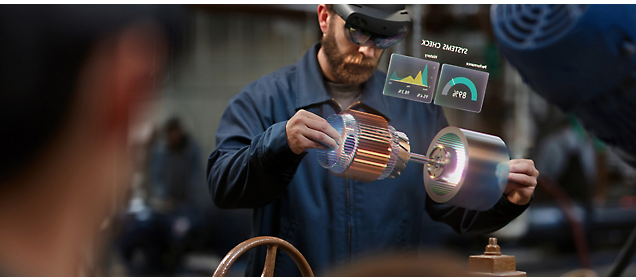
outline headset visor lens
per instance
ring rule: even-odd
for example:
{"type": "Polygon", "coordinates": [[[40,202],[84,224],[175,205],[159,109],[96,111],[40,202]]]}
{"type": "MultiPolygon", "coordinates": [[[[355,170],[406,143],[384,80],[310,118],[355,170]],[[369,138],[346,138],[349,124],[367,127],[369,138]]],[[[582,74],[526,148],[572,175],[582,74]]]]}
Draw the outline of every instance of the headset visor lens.
{"type": "Polygon", "coordinates": [[[371,33],[360,28],[349,24],[345,24],[345,37],[350,41],[361,46],[375,46],[380,49],[385,49],[399,42],[405,37],[406,33],[399,34],[390,36],[384,36],[371,33]]]}
{"type": "Polygon", "coordinates": [[[405,37],[406,33],[402,33],[404,34],[400,34],[391,36],[380,36],[374,37],[373,41],[378,48],[384,49],[394,45],[401,41],[404,37],[405,37]]]}
{"type": "Polygon", "coordinates": [[[348,39],[352,42],[359,45],[366,46],[370,46],[372,45],[372,41],[370,41],[372,34],[361,29],[347,24],[346,26],[345,24],[345,34],[347,38],[348,39]]]}

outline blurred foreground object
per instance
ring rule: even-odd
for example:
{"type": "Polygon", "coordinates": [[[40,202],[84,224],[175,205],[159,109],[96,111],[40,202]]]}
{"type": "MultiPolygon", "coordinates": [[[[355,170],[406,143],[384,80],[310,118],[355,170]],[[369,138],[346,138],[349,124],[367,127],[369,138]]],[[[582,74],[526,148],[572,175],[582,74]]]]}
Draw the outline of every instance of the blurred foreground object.
{"type": "Polygon", "coordinates": [[[516,271],[516,264],[514,256],[506,255],[501,255],[500,248],[497,244],[497,239],[492,237],[491,237],[483,255],[473,255],[469,257],[469,269],[472,276],[480,276],[495,277],[499,276],[512,277],[526,277],[526,272],[520,271],[516,271]]]}
{"type": "Polygon", "coordinates": [[[333,277],[463,277],[472,276],[466,270],[465,266],[461,265],[466,260],[454,255],[446,252],[408,253],[399,253],[395,252],[368,257],[353,263],[335,268],[328,276],[333,277]]]}
{"type": "Polygon", "coordinates": [[[560,276],[563,277],[598,277],[598,274],[594,271],[590,269],[589,269],[581,268],[583,269],[578,269],[571,271],[568,272],[560,276]]]}
{"type": "Polygon", "coordinates": [[[94,275],[104,243],[113,228],[110,217],[117,211],[127,192],[132,164],[127,143],[130,124],[138,117],[145,101],[151,98],[158,80],[162,80],[164,66],[180,23],[180,8],[173,6],[134,5],[1,5],[0,10],[0,120],[0,176],[0,274],[8,276],[63,276],[94,275]]]}
{"type": "Polygon", "coordinates": [[[495,36],[501,53],[519,72],[525,82],[544,98],[566,112],[570,112],[578,117],[586,128],[601,140],[617,148],[619,155],[633,166],[636,166],[636,124],[633,120],[636,116],[636,71],[636,5],[561,5],[543,4],[527,5],[515,4],[513,5],[492,5],[491,20],[495,36]]]}
{"type": "Polygon", "coordinates": [[[275,265],[276,256],[278,248],[279,248],[289,254],[296,264],[304,277],[313,277],[314,275],[311,268],[303,256],[294,246],[280,238],[268,236],[262,236],[260,237],[254,237],[239,244],[226,255],[218,266],[213,275],[213,277],[224,277],[229,269],[236,260],[242,255],[253,248],[260,246],[267,245],[267,252],[262,277],[273,277],[275,265]]]}
{"type": "Polygon", "coordinates": [[[424,175],[423,179],[427,193],[435,201],[474,210],[484,211],[494,206],[500,198],[506,186],[510,169],[509,164],[510,157],[505,143],[499,137],[450,126],[443,129],[434,137],[425,156],[411,151],[409,139],[405,133],[398,131],[381,116],[354,110],[349,110],[327,117],[329,124],[335,128],[341,136],[339,148],[330,151],[318,150],[317,157],[322,167],[329,169],[332,175],[365,182],[398,177],[404,170],[409,160],[424,164],[424,175]],[[463,186],[464,182],[468,182],[467,186],[463,186]]]}

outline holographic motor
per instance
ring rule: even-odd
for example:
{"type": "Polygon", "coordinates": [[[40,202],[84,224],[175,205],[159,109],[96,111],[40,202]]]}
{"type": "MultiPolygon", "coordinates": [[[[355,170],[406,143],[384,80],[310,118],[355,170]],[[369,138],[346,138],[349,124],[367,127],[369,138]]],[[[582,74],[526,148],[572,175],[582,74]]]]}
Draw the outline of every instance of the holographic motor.
{"type": "Polygon", "coordinates": [[[330,151],[322,150],[318,151],[318,162],[334,175],[364,182],[399,177],[410,160],[423,164],[424,184],[428,195],[436,202],[449,204],[475,210],[486,210],[494,206],[501,196],[507,182],[510,158],[506,145],[499,137],[451,126],[442,129],[433,139],[425,155],[412,152],[408,136],[387,123],[383,117],[354,110],[348,110],[330,116],[326,119],[341,135],[341,143],[338,148],[330,151]]]}

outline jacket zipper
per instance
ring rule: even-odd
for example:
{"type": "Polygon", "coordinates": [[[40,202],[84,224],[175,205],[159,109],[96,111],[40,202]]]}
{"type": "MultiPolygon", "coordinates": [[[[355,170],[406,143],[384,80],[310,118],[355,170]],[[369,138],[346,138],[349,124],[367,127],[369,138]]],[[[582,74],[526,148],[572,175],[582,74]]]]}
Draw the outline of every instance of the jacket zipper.
{"type": "MultiPolygon", "coordinates": [[[[351,259],[352,255],[352,226],[351,222],[352,216],[351,205],[351,201],[349,193],[351,188],[350,179],[349,181],[349,177],[347,174],[347,191],[348,195],[349,213],[349,259],[351,259]]],[[[348,110],[357,105],[361,103],[361,101],[356,101],[347,107],[345,110],[348,110]]]]}
{"type": "MultiPolygon", "coordinates": [[[[347,211],[348,233],[348,251],[349,261],[351,261],[352,253],[352,225],[351,221],[352,217],[351,210],[350,187],[351,189],[350,183],[349,176],[347,173],[346,178],[347,203],[347,211]]],[[[362,102],[360,101],[356,101],[347,107],[345,110],[348,110],[354,106],[359,104],[362,102]]],[[[345,111],[343,110],[342,109],[342,105],[337,102],[334,98],[330,98],[340,107],[340,112],[345,111]]]]}
{"type": "Polygon", "coordinates": [[[349,176],[347,173],[346,178],[347,198],[347,210],[348,230],[348,249],[349,261],[351,260],[352,250],[352,226],[351,219],[352,219],[351,214],[351,210],[350,189],[350,183],[349,176]]]}

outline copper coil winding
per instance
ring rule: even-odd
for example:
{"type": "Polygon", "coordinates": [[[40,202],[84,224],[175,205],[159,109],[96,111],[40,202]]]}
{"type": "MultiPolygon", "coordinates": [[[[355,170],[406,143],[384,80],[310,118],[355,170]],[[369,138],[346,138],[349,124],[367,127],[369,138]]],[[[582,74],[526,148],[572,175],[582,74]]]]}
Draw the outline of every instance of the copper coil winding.
{"type": "Polygon", "coordinates": [[[383,117],[363,112],[350,110],[343,113],[348,113],[354,117],[359,128],[359,132],[356,138],[357,149],[347,170],[341,173],[333,173],[334,175],[364,182],[371,182],[379,179],[383,179],[391,174],[398,156],[392,154],[395,147],[393,134],[395,130],[389,125],[383,117]]]}

